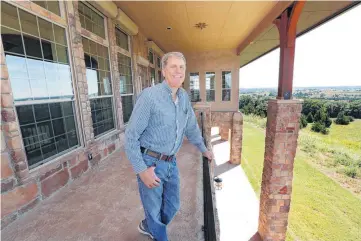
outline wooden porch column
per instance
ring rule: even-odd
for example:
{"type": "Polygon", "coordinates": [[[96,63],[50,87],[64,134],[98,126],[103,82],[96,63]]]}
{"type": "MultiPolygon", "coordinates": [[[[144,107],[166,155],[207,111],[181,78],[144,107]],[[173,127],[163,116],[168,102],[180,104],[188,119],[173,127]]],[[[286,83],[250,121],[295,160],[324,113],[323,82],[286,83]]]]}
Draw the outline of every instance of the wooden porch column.
{"type": "Polygon", "coordinates": [[[288,216],[290,208],[293,176],[294,158],[296,153],[299,128],[299,123],[302,107],[302,102],[298,100],[292,100],[292,86],[297,22],[305,2],[296,2],[294,5],[284,11],[280,17],[274,22],[278,27],[280,35],[280,64],[278,93],[277,100],[270,100],[268,104],[264,162],[260,201],[260,211],[258,232],[264,241],[282,241],[286,239],[286,234],[288,223],[288,216]]]}

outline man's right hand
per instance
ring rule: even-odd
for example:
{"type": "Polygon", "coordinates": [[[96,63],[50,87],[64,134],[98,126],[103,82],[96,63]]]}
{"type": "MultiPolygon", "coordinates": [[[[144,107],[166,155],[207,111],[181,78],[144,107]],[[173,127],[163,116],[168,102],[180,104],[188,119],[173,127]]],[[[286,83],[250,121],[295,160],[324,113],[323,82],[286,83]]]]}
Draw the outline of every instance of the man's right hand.
{"type": "Polygon", "coordinates": [[[140,173],[139,174],[140,178],[143,182],[148,188],[153,188],[159,186],[161,181],[156,175],[154,171],[155,167],[151,166],[153,167],[150,167],[146,170],[140,173]]]}

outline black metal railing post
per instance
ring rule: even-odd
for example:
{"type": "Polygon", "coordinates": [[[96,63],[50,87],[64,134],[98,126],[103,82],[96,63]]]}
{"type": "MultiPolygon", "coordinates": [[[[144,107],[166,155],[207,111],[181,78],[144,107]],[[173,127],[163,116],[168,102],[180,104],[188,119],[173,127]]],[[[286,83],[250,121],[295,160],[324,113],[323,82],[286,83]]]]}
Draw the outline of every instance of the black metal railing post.
{"type": "MultiPolygon", "coordinates": [[[[205,241],[216,241],[216,236],[215,225],[214,214],[213,203],[211,182],[209,166],[209,159],[203,156],[203,183],[204,205],[204,229],[205,241]]],[[[201,122],[201,128],[202,136],[204,140],[204,143],[207,147],[207,140],[204,129],[204,123],[203,112],[200,112],[201,122]]]]}

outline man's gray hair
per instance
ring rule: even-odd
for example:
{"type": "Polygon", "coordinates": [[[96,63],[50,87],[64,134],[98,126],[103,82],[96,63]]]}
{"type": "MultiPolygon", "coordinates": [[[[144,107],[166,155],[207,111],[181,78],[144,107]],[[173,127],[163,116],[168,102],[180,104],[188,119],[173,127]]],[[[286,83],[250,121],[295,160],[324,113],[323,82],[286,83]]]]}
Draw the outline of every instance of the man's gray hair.
{"type": "Polygon", "coordinates": [[[167,64],[169,57],[173,56],[179,58],[183,59],[186,65],[186,60],[184,56],[181,52],[171,52],[164,54],[164,56],[163,56],[161,61],[162,67],[163,70],[167,64]]]}

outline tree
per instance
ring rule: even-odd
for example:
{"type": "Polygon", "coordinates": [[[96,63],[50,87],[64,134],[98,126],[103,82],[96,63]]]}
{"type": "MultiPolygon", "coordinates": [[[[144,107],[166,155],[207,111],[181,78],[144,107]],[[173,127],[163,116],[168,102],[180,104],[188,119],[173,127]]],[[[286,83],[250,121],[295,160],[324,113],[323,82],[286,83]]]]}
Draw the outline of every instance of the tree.
{"type": "Polygon", "coordinates": [[[328,114],[326,118],[326,119],[324,123],[325,123],[325,127],[328,128],[332,125],[332,121],[329,116],[328,114]]]}
{"type": "Polygon", "coordinates": [[[350,122],[350,120],[348,116],[345,116],[344,112],[340,112],[337,117],[335,121],[336,124],[343,125],[348,125],[350,122]]]}
{"type": "Polygon", "coordinates": [[[302,129],[306,127],[307,127],[308,123],[306,118],[302,113],[300,120],[300,129],[302,129]]]}
{"type": "Polygon", "coordinates": [[[312,131],[324,134],[327,135],[325,134],[329,134],[329,129],[326,128],[324,124],[319,122],[315,122],[315,124],[314,122],[311,128],[312,131]]]}
{"type": "Polygon", "coordinates": [[[314,121],[314,120],[313,116],[311,112],[309,112],[307,116],[307,122],[309,123],[313,123],[314,121]]]}

